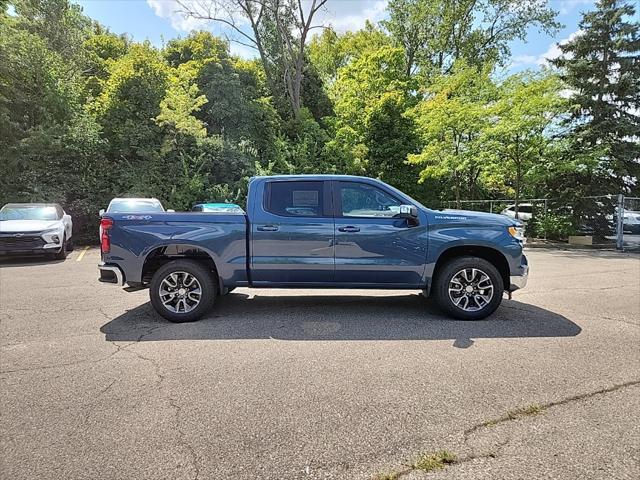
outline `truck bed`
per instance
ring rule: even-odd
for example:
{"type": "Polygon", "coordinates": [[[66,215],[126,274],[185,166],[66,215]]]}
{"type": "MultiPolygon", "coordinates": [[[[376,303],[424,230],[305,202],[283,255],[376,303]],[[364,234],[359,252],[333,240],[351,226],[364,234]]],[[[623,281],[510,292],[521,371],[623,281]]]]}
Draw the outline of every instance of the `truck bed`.
{"type": "Polygon", "coordinates": [[[140,283],[144,277],[146,265],[164,255],[180,255],[199,251],[210,256],[218,267],[218,273],[222,281],[237,284],[247,283],[248,220],[246,215],[217,212],[206,213],[192,212],[165,212],[163,213],[117,214],[107,214],[114,222],[109,231],[111,246],[110,252],[104,256],[103,261],[116,261],[121,266],[124,276],[123,281],[130,285],[140,283]]]}

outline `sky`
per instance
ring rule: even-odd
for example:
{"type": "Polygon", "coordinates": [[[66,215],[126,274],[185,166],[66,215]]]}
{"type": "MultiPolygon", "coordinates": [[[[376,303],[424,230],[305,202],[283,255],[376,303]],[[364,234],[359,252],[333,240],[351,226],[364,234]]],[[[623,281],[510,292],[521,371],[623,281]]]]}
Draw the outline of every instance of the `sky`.
{"type": "MultiPolygon", "coordinates": [[[[148,40],[157,47],[171,39],[187,35],[190,30],[203,28],[211,30],[217,34],[221,33],[219,27],[205,24],[190,18],[186,19],[177,11],[179,7],[174,0],[76,0],[83,8],[85,14],[105,25],[116,34],[127,33],[136,41],[148,40]]],[[[564,27],[553,37],[537,31],[534,27],[530,30],[526,41],[514,41],[511,46],[512,58],[508,70],[514,72],[529,68],[536,68],[545,63],[545,58],[555,58],[559,52],[557,43],[571,38],[578,30],[578,24],[581,17],[580,13],[594,8],[595,0],[550,0],[549,3],[553,9],[559,12],[557,19],[564,27]]],[[[330,24],[338,31],[355,30],[362,27],[368,19],[374,23],[384,19],[387,0],[329,0],[326,10],[322,11],[318,20],[325,24],[330,24]]],[[[246,57],[252,57],[252,49],[231,43],[232,53],[246,57]]]]}

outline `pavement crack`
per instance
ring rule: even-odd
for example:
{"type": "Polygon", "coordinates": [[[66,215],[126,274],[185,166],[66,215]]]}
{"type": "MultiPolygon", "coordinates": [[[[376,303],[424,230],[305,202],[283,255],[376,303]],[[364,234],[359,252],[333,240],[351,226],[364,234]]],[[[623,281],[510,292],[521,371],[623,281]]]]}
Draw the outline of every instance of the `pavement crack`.
{"type": "Polygon", "coordinates": [[[85,425],[89,423],[89,419],[97,406],[99,402],[99,398],[110,390],[117,381],[117,379],[114,379],[105,387],[98,392],[94,397],[94,401],[86,405],[87,409],[84,416],[83,421],[85,425]]]}
{"type": "MultiPolygon", "coordinates": [[[[541,413],[553,407],[564,405],[580,401],[604,394],[609,393],[636,385],[640,385],[640,379],[627,382],[611,386],[594,391],[576,395],[543,404],[538,405],[538,412],[541,413]]],[[[472,434],[484,428],[488,428],[500,424],[520,419],[526,416],[514,415],[510,412],[499,417],[476,424],[464,431],[464,441],[466,443],[472,434]]]]}
{"type": "Polygon", "coordinates": [[[193,447],[186,439],[186,434],[181,425],[182,423],[182,408],[178,404],[174,398],[167,398],[170,405],[175,411],[175,417],[176,429],[178,433],[178,444],[185,448],[191,458],[191,466],[193,469],[195,474],[193,479],[196,480],[200,477],[200,469],[199,458],[193,447]]]}
{"type": "Polygon", "coordinates": [[[69,362],[32,367],[27,367],[0,371],[0,374],[4,374],[24,372],[42,371],[45,370],[85,364],[94,364],[106,361],[124,349],[120,346],[112,342],[110,342],[116,349],[108,355],[97,359],[88,359],[69,362]]]}
{"type": "MultiPolygon", "coordinates": [[[[70,362],[55,364],[44,365],[35,367],[27,367],[0,371],[0,375],[5,374],[24,372],[32,372],[78,365],[99,363],[107,361],[119,353],[125,351],[129,351],[138,357],[144,360],[154,362],[154,360],[140,355],[132,350],[128,348],[135,345],[157,330],[166,326],[167,325],[156,325],[144,332],[134,341],[123,344],[113,341],[107,340],[108,343],[115,347],[115,350],[106,356],[96,359],[87,359],[70,362]]],[[[158,366],[156,364],[156,370],[158,370],[158,366]]]]}

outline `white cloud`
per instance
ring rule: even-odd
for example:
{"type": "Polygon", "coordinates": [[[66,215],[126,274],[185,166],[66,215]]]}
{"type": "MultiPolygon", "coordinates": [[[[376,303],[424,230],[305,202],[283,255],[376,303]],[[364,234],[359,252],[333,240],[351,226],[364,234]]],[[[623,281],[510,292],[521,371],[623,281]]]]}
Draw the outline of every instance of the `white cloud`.
{"type": "Polygon", "coordinates": [[[512,58],[511,67],[516,67],[530,65],[537,64],[538,60],[538,56],[532,55],[522,54],[524,55],[516,55],[512,58]]]}
{"type": "Polygon", "coordinates": [[[340,0],[342,1],[327,2],[326,8],[322,11],[318,11],[318,22],[327,25],[331,25],[337,32],[354,31],[363,28],[367,20],[375,24],[385,17],[388,0],[340,0]]]}
{"type": "Polygon", "coordinates": [[[554,60],[562,55],[559,45],[563,45],[571,41],[584,32],[581,30],[577,30],[569,35],[568,37],[550,45],[547,51],[539,56],[536,61],[536,64],[541,65],[547,65],[550,60],[554,60]]]}
{"type": "Polygon", "coordinates": [[[510,68],[533,66],[536,67],[549,65],[549,61],[557,58],[562,55],[559,45],[562,45],[572,40],[578,35],[582,34],[582,30],[577,30],[569,35],[568,37],[556,42],[552,43],[545,52],[539,55],[525,54],[515,55],[511,60],[510,68]]]}
{"type": "Polygon", "coordinates": [[[257,50],[248,46],[240,44],[236,42],[230,42],[229,45],[230,53],[245,59],[251,59],[256,58],[258,54],[257,50]]]}
{"type": "Polygon", "coordinates": [[[593,0],[559,0],[557,7],[559,11],[560,15],[566,15],[570,13],[579,6],[588,6],[592,7],[596,2],[593,0]]]}
{"type": "MultiPolygon", "coordinates": [[[[375,23],[384,18],[388,0],[334,0],[328,2],[322,9],[317,12],[314,23],[326,25],[330,25],[338,31],[356,30],[362,28],[367,20],[375,23]]],[[[205,27],[209,22],[188,17],[181,13],[182,7],[174,0],[145,0],[157,16],[169,20],[174,29],[181,32],[187,32],[191,30],[205,27]]],[[[203,6],[208,3],[196,0],[182,0],[187,4],[191,3],[196,11],[203,11],[203,6]]],[[[302,0],[303,9],[308,12],[312,0],[302,0]]],[[[219,17],[227,17],[222,12],[218,12],[219,17]]],[[[237,21],[243,21],[238,15],[237,21]]]]}
{"type": "Polygon", "coordinates": [[[204,28],[209,23],[205,20],[201,20],[186,16],[180,12],[182,7],[174,0],[146,0],[147,3],[157,16],[164,18],[170,21],[172,28],[181,32],[188,32],[192,30],[204,28]]]}
{"type": "MultiPolygon", "coordinates": [[[[339,32],[358,30],[364,26],[367,20],[375,23],[385,18],[388,0],[331,0],[314,16],[314,24],[319,25],[331,26],[339,32]]],[[[200,29],[209,29],[218,35],[238,38],[237,34],[227,27],[208,21],[185,16],[182,12],[183,8],[174,0],[145,0],[156,15],[169,21],[173,29],[179,32],[187,32],[200,29]]],[[[252,58],[256,56],[255,50],[232,41],[230,47],[233,54],[246,58],[252,58]]],[[[194,10],[204,13],[203,8],[208,3],[197,0],[183,0],[184,3],[193,5],[194,10]]],[[[308,12],[312,0],[302,0],[303,9],[308,12]]],[[[246,21],[237,14],[235,19],[244,30],[246,21]]],[[[217,12],[217,16],[228,19],[230,17],[222,12],[217,12]]]]}

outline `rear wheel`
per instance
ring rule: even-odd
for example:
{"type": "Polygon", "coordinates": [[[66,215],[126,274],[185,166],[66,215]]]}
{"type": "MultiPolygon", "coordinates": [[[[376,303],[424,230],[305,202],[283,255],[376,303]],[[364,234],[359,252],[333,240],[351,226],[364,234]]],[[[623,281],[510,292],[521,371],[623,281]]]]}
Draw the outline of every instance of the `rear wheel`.
{"type": "Polygon", "coordinates": [[[504,289],[502,278],[496,267],[486,260],[476,257],[466,256],[453,259],[447,263],[439,270],[435,279],[433,292],[438,305],[442,310],[456,319],[467,320],[477,320],[482,319],[493,313],[501,303],[504,289]]]}
{"type": "Polygon", "coordinates": [[[216,292],[212,273],[204,265],[192,260],[176,260],[165,264],[156,271],[152,278],[150,285],[150,297],[152,305],[159,314],[168,320],[175,323],[191,322],[199,319],[210,309],[215,300],[216,292]]]}

